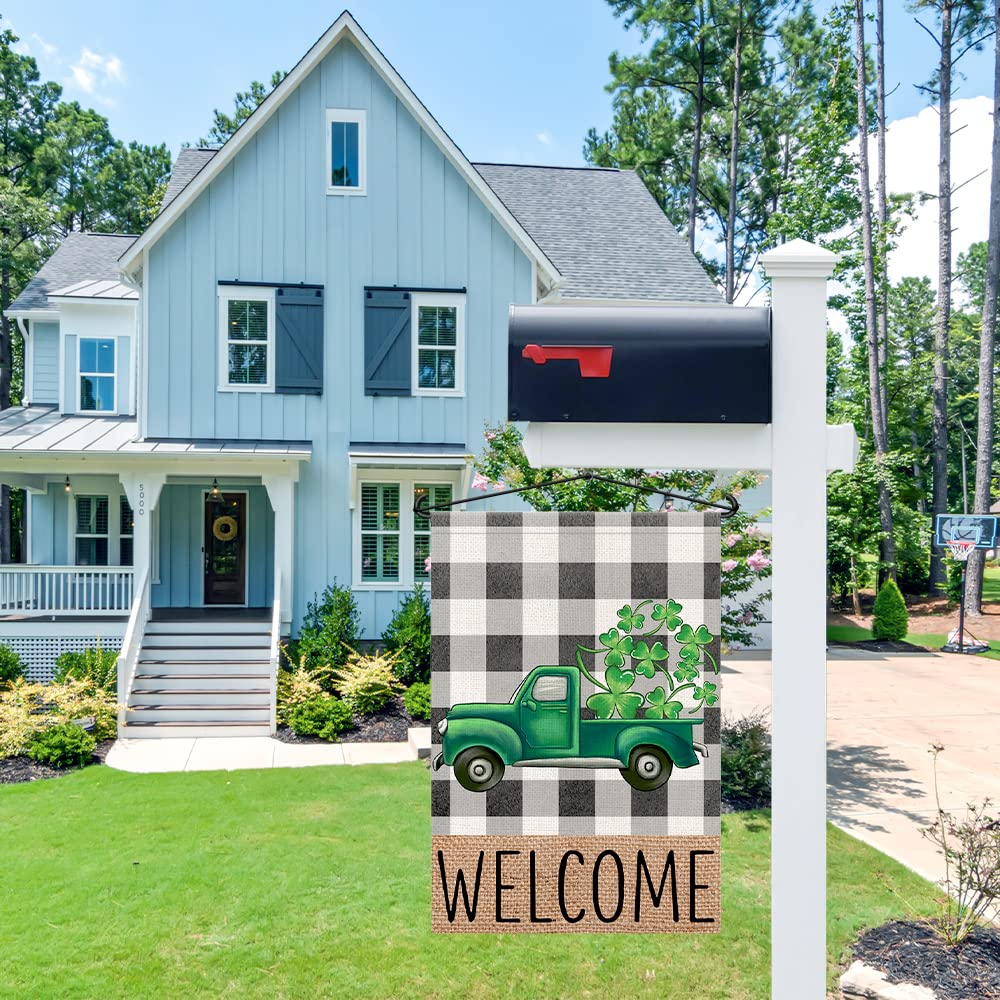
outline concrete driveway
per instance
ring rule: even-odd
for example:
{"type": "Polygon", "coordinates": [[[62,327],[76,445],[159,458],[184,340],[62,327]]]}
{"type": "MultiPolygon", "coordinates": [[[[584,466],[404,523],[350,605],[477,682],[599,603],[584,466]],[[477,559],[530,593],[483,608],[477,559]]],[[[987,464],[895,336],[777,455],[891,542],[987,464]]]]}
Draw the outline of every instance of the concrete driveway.
{"type": "MultiPolygon", "coordinates": [[[[938,741],[946,748],[939,758],[939,783],[943,807],[963,815],[966,803],[991,797],[1000,813],[1000,660],[945,654],[884,654],[831,648],[828,659],[828,810],[832,823],[881,850],[934,882],[942,877],[942,862],[933,845],[921,836],[920,829],[931,822],[935,814],[931,744],[938,741]]],[[[724,670],[724,704],[726,713],[736,715],[770,707],[770,662],[757,653],[728,656],[724,670]]]]}

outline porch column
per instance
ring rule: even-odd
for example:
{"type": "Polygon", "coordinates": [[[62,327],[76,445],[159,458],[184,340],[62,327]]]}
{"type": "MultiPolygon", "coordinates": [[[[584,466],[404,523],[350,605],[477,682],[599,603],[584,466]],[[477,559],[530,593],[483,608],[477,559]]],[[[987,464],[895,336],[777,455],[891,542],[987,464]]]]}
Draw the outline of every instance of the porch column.
{"type": "Polygon", "coordinates": [[[166,478],[166,473],[143,471],[120,473],[119,478],[133,512],[134,519],[133,540],[133,563],[136,587],[146,571],[152,572],[152,523],[153,513],[157,506],[166,478]]]}
{"type": "Polygon", "coordinates": [[[281,579],[280,610],[282,623],[290,625],[293,617],[292,607],[295,534],[295,486],[297,475],[297,468],[295,474],[288,472],[261,475],[261,480],[266,489],[274,514],[274,576],[281,579]]]}
{"type": "Polygon", "coordinates": [[[826,502],[827,440],[825,391],[827,280],[839,258],[823,248],[796,239],[764,254],[761,260],[771,284],[772,326],[772,496],[773,500],[772,701],[773,748],[772,769],[772,997],[776,1000],[826,996],[825,972],[826,892],[826,502]]]}

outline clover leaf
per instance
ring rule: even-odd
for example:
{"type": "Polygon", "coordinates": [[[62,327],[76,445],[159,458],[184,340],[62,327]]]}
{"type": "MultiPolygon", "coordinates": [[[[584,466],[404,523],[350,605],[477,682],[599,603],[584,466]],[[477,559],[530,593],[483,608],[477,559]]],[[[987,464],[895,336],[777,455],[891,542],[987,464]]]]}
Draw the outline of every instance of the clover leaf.
{"type": "Polygon", "coordinates": [[[646,694],[645,717],[650,718],[665,718],[674,719],[678,718],[683,706],[680,702],[667,700],[667,696],[662,686],[658,686],[646,694]]]}
{"type": "Polygon", "coordinates": [[[633,669],[638,673],[648,678],[652,678],[656,670],[656,662],[668,659],[668,652],[659,641],[654,642],[651,648],[645,641],[640,641],[634,643],[631,655],[634,661],[639,661],[633,663],[633,669]]]}
{"type": "Polygon", "coordinates": [[[655,604],[651,616],[654,621],[662,621],[668,629],[672,631],[678,627],[682,622],[680,615],[682,608],[681,604],[669,598],[665,604],[655,604]]]}
{"type": "Polygon", "coordinates": [[[711,643],[714,638],[705,625],[700,625],[696,631],[689,625],[685,623],[677,633],[676,640],[682,647],[680,654],[681,658],[696,660],[700,658],[701,648],[711,643]]]}
{"type": "Polygon", "coordinates": [[[608,650],[604,658],[605,665],[609,668],[621,668],[625,662],[625,656],[632,654],[633,640],[631,636],[621,636],[616,628],[612,628],[607,632],[598,636],[602,646],[608,650]]]}
{"type": "Polygon", "coordinates": [[[677,680],[682,682],[691,681],[698,677],[699,673],[697,663],[688,658],[682,659],[678,667],[674,671],[674,676],[677,680]]]}
{"type": "Polygon", "coordinates": [[[642,629],[645,619],[645,615],[635,613],[629,605],[625,605],[616,612],[619,618],[618,625],[624,632],[630,632],[633,628],[637,630],[642,629]]]}
{"type": "Polygon", "coordinates": [[[643,701],[643,695],[629,691],[635,681],[635,673],[630,670],[622,670],[615,666],[609,666],[605,673],[605,680],[608,686],[609,691],[596,693],[587,698],[586,705],[591,708],[599,719],[610,719],[616,711],[623,719],[635,719],[639,708],[643,701]]]}
{"type": "Polygon", "coordinates": [[[706,705],[711,706],[715,704],[718,700],[717,685],[707,681],[703,686],[696,686],[693,691],[693,696],[696,700],[701,701],[706,705]]]}

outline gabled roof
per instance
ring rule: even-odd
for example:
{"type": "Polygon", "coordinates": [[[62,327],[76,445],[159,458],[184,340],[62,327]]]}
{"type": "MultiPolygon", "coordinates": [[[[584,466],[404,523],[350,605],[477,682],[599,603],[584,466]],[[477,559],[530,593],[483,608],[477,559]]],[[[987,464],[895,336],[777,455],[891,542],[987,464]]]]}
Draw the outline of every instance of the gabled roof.
{"type": "Polygon", "coordinates": [[[546,286],[556,285],[560,276],[558,270],[474,168],[466,157],[346,9],[282,81],[270,93],[221,148],[173,199],[144,232],[122,255],[120,263],[123,271],[135,268],[143,252],[163,234],[211,181],[269,119],[305,78],[342,39],[349,38],[375,68],[399,100],[405,105],[432,140],[527,255],[535,261],[546,286]]]}
{"type": "Polygon", "coordinates": [[[555,296],[561,299],[621,299],[693,304],[722,305],[720,292],[634,171],[599,168],[564,168],[479,163],[474,165],[559,269],[563,279],[555,296]]]}
{"type": "Polygon", "coordinates": [[[174,161],[169,181],[160,208],[161,214],[174,199],[194,178],[203,167],[211,160],[218,150],[214,148],[194,147],[187,147],[181,149],[174,161]]]}
{"type": "Polygon", "coordinates": [[[71,232],[6,310],[8,314],[50,308],[48,297],[82,282],[97,281],[118,282],[120,276],[119,257],[136,240],[136,236],[82,232],[71,232]]]}

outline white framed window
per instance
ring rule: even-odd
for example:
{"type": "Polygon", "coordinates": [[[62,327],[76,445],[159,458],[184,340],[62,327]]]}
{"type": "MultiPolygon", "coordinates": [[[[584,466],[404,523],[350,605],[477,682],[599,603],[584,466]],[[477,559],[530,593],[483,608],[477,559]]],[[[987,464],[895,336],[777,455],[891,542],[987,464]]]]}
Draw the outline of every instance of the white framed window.
{"type": "Polygon", "coordinates": [[[427,495],[431,504],[448,502],[458,495],[461,470],[406,469],[377,470],[371,469],[366,478],[359,478],[355,500],[354,535],[354,588],[362,590],[411,590],[415,584],[429,581],[433,567],[426,562],[430,554],[430,519],[413,513],[414,502],[422,495],[427,495]]]}
{"type": "Polygon", "coordinates": [[[273,288],[261,288],[250,286],[219,286],[219,391],[274,392],[275,295],[273,288]]]}
{"type": "Polygon", "coordinates": [[[412,390],[414,395],[461,396],[464,392],[465,310],[465,295],[460,293],[413,293],[411,306],[412,390]]]}
{"type": "Polygon", "coordinates": [[[76,495],[75,500],[75,564],[79,566],[109,566],[109,497],[97,495],[76,495]]]}
{"type": "Polygon", "coordinates": [[[358,109],[331,109],[326,110],[326,189],[328,195],[366,195],[366,154],[367,150],[366,133],[366,111],[358,109]]]}
{"type": "Polygon", "coordinates": [[[115,338],[80,337],[78,343],[78,390],[77,412],[116,413],[116,345],[115,338]]]}

